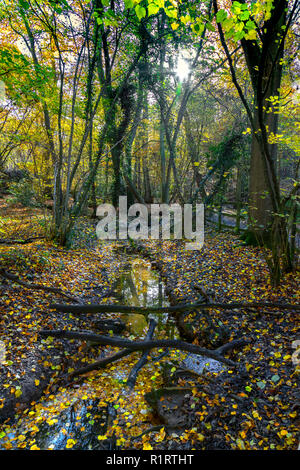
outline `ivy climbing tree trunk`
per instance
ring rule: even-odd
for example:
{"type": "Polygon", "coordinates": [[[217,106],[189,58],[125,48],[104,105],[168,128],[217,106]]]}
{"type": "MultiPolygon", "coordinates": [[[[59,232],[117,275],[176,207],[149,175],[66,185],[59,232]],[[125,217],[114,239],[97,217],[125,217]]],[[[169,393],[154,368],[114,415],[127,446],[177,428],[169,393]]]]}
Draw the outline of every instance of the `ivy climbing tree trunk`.
{"type": "MultiPolygon", "coordinates": [[[[278,285],[283,272],[292,268],[287,228],[286,207],[286,199],[281,198],[279,181],[276,169],[277,146],[276,137],[278,125],[278,110],[275,104],[280,97],[280,86],[282,74],[282,62],[285,39],[297,8],[297,1],[288,11],[288,0],[274,0],[272,8],[261,26],[255,25],[255,39],[241,39],[241,44],[252,84],[254,99],[254,111],[248,103],[239,83],[222,25],[222,20],[217,20],[218,29],[221,42],[227,58],[233,82],[236,88],[247,113],[252,130],[252,143],[250,181],[250,207],[249,213],[251,232],[261,244],[267,244],[271,249],[271,256],[267,254],[267,261],[269,266],[272,284],[278,285]]],[[[217,0],[213,0],[214,10],[218,15],[218,7],[217,0]]],[[[241,0],[242,5],[246,0],[241,0]]]]}

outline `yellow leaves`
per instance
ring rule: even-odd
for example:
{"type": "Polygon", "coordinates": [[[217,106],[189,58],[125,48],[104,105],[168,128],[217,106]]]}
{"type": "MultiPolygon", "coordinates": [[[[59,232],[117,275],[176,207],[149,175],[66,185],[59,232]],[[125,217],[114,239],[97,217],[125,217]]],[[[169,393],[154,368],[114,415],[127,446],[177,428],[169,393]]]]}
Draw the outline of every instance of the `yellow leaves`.
{"type": "Polygon", "coordinates": [[[237,23],[235,27],[236,31],[241,32],[243,30],[244,26],[245,25],[241,22],[239,23],[237,23]]]}
{"type": "Polygon", "coordinates": [[[17,389],[15,392],[16,399],[17,398],[19,398],[22,394],[22,390],[21,389],[17,389]]]}
{"type": "Polygon", "coordinates": [[[244,440],[238,439],[237,438],[236,442],[238,449],[243,450],[245,450],[246,449],[245,444],[243,441],[244,440]]]}
{"type": "Polygon", "coordinates": [[[69,449],[71,448],[76,444],[77,440],[72,439],[68,439],[67,441],[66,448],[69,449]]]}
{"type": "Polygon", "coordinates": [[[252,413],[253,418],[260,420],[262,419],[258,412],[255,410],[253,410],[252,413]]]}
{"type": "Polygon", "coordinates": [[[126,439],[122,438],[118,438],[116,442],[117,446],[122,446],[126,441],[126,439]]]}
{"type": "MultiPolygon", "coordinates": [[[[117,417],[111,427],[114,431],[117,430],[116,436],[118,443],[126,448],[131,437],[137,435],[145,429],[140,423],[141,419],[141,415],[140,411],[144,408],[146,414],[148,408],[143,399],[145,391],[152,386],[151,375],[155,380],[155,374],[158,368],[155,365],[147,370],[143,371],[137,383],[137,388],[135,389],[134,396],[127,396],[123,403],[117,396],[121,388],[107,375],[102,377],[102,373],[94,373],[95,378],[93,381],[93,375],[89,376],[90,381],[85,377],[83,383],[83,389],[79,388],[72,391],[69,389],[62,391],[62,389],[55,393],[55,402],[49,403],[51,399],[47,396],[40,413],[45,421],[46,417],[50,417],[50,424],[56,422],[51,420],[53,419],[53,411],[60,410],[61,407],[67,408],[73,404],[73,398],[78,398],[79,406],[83,406],[82,400],[87,400],[87,396],[93,399],[91,392],[100,400],[98,406],[107,406],[107,402],[111,399],[111,403],[121,405],[118,410],[117,417]],[[64,396],[63,407],[57,400],[57,396],[64,396]],[[123,432],[127,439],[125,443],[123,439],[119,434],[123,436],[123,432]],[[130,410],[130,412],[123,413],[123,409],[130,410]],[[70,400],[67,405],[66,400],[70,400]]],[[[224,266],[230,264],[228,271],[224,270],[221,271],[222,277],[220,284],[217,278],[215,282],[216,274],[209,272],[206,276],[212,276],[217,290],[219,286],[224,286],[227,290],[227,295],[231,297],[233,295],[235,300],[248,299],[247,291],[244,287],[250,271],[253,276],[253,280],[251,280],[251,286],[255,285],[256,279],[260,274],[255,268],[255,258],[250,256],[251,250],[244,251],[243,247],[237,249],[238,255],[234,256],[234,260],[231,259],[233,250],[229,251],[227,245],[223,245],[221,247],[225,261],[224,266]],[[242,268],[240,277],[237,276],[238,270],[234,271],[235,267],[235,263],[242,268]],[[227,250],[229,254],[227,257],[227,250]]],[[[239,449],[254,447],[258,445],[258,440],[263,438],[263,434],[258,438],[254,437],[254,432],[257,428],[257,420],[262,418],[267,420],[270,427],[270,440],[275,438],[275,442],[279,442],[286,447],[288,442],[292,442],[292,438],[288,438],[289,426],[285,423],[287,430],[287,434],[280,434],[281,441],[279,441],[275,431],[280,431],[282,424],[276,428],[270,421],[274,415],[274,411],[271,407],[265,408],[258,402],[258,409],[254,409],[252,416],[251,413],[252,409],[248,418],[248,424],[242,423],[240,428],[238,425],[233,431],[230,424],[229,429],[225,431],[232,433],[232,439],[228,436],[229,442],[239,449]],[[245,442],[246,438],[250,441],[253,439],[254,443],[245,442]],[[271,432],[274,435],[271,437],[271,432]]],[[[246,361],[246,369],[250,371],[249,378],[245,384],[253,386],[253,400],[259,394],[263,394],[255,385],[258,379],[265,379],[268,386],[270,385],[270,381],[263,374],[263,370],[256,368],[261,367],[260,361],[264,360],[264,364],[268,365],[268,351],[266,347],[267,343],[264,337],[257,345],[255,358],[253,355],[254,350],[252,345],[244,348],[242,352],[237,354],[236,359],[242,362],[246,361]],[[260,358],[262,353],[266,353],[264,358],[260,358]],[[252,361],[253,364],[248,364],[252,361]]],[[[207,411],[203,412],[203,416],[197,414],[196,418],[199,422],[198,430],[205,431],[205,427],[203,421],[205,420],[208,426],[210,420],[207,415],[212,407],[215,407],[214,411],[218,411],[219,404],[216,402],[216,398],[211,397],[209,394],[204,398],[197,385],[192,390],[193,395],[201,397],[201,406],[203,401],[207,406],[207,411]],[[202,422],[200,424],[200,418],[203,418],[202,422]]],[[[161,443],[170,437],[166,436],[165,429],[161,428],[159,432],[152,434],[154,440],[148,441],[135,441],[141,449],[142,446],[145,450],[152,450],[151,442],[155,448],[154,442],[161,443]]],[[[230,421],[230,412],[235,412],[239,406],[242,410],[244,405],[236,404],[228,398],[227,389],[222,392],[226,399],[220,395],[218,399],[221,404],[230,421]]],[[[256,328],[256,333],[267,335],[268,323],[264,322],[263,328],[253,315],[253,322],[250,327],[252,332],[256,328]]],[[[212,424],[212,430],[211,435],[218,434],[224,435],[224,434],[226,419],[220,418],[220,424],[212,424]]],[[[120,374],[120,369],[124,372],[128,370],[132,365],[129,360],[125,359],[120,368],[111,368],[112,376],[116,377],[116,372],[120,374]]],[[[187,433],[186,438],[193,443],[205,441],[205,435],[196,432],[192,434],[187,433]]],[[[29,411],[26,418],[31,422],[37,422],[38,415],[34,416],[35,413],[29,411]]],[[[264,290],[258,292],[258,300],[264,297],[268,300],[269,292],[264,290]]],[[[274,404],[274,408],[278,407],[279,411],[277,415],[278,422],[282,423],[281,418],[279,414],[283,411],[277,400],[274,404]]],[[[290,349],[283,347],[281,353],[284,361],[290,360],[289,356],[285,353],[290,349]]],[[[70,434],[64,439],[73,438],[69,440],[67,448],[72,448],[74,442],[74,435],[70,434]]],[[[84,428],[84,425],[87,421],[83,415],[84,421],[77,420],[78,427],[77,431],[84,428]]],[[[286,381],[286,375],[282,374],[279,370],[272,370],[270,375],[277,373],[286,381]]],[[[282,340],[277,339],[272,351],[276,351],[280,346],[282,340]]],[[[293,410],[289,409],[284,414],[286,419],[288,415],[291,418],[296,417],[295,413],[287,414],[293,410]]],[[[242,398],[247,398],[247,400],[239,400],[242,402],[248,402],[248,395],[242,392],[238,395],[242,398]]],[[[99,441],[108,439],[110,434],[98,436],[99,441]]],[[[28,448],[41,444],[32,442],[26,443],[28,448]]],[[[213,249],[211,255],[219,256],[220,250],[213,249]]],[[[240,317],[247,315],[242,315],[236,314],[236,322],[244,320],[240,317]]],[[[49,365],[50,356],[45,355],[49,360],[43,362],[44,366],[49,365]]],[[[88,413],[90,418],[94,417],[94,410],[89,409],[92,413],[88,413]]],[[[62,435],[67,435],[68,431],[65,429],[61,429],[62,435]]],[[[220,264],[217,258],[212,260],[215,265],[220,264]]],[[[31,432],[37,432],[37,427],[31,427],[31,432]]],[[[278,361],[278,366],[282,363],[281,359],[276,359],[275,355],[274,360],[278,361]]],[[[263,278],[260,276],[260,283],[264,286],[263,278]]],[[[76,410],[75,415],[79,412],[76,404],[75,406],[76,410]]],[[[148,410],[147,421],[151,417],[148,410]]],[[[204,277],[204,289],[207,278],[204,277]]],[[[268,445],[264,438],[263,445],[268,445]]],[[[7,384],[9,389],[13,383],[7,384]]],[[[221,290],[221,295],[227,299],[221,290]]],[[[156,379],[158,381],[162,379],[157,376],[156,379]]],[[[264,400],[268,400],[268,395],[266,395],[264,400]]],[[[196,277],[196,268],[193,273],[196,277]]],[[[189,267],[187,266],[186,272],[188,273],[189,267]]],[[[240,420],[240,416],[237,416],[237,420],[240,420]]],[[[100,434],[103,428],[99,429],[100,434]]],[[[22,444],[24,441],[17,441],[22,444]]],[[[185,289],[185,285],[183,285],[183,290],[185,289]]],[[[213,311],[218,315],[220,313],[213,311]]],[[[10,378],[5,380],[9,382],[10,378]]],[[[245,391],[244,386],[241,389],[245,391]]],[[[86,425],[87,430],[90,428],[86,425]]],[[[145,427],[149,425],[145,423],[145,427]]],[[[175,437],[179,440],[179,436],[175,437]]],[[[276,328],[279,326],[276,323],[276,328]]],[[[234,372],[230,371],[231,375],[234,372]]],[[[187,282],[187,289],[189,287],[187,282]]]]}
{"type": "Polygon", "coordinates": [[[32,435],[36,434],[39,430],[39,429],[35,424],[33,427],[32,425],[31,431],[31,435],[32,435]]]}
{"type": "Polygon", "coordinates": [[[288,433],[286,429],[282,429],[281,431],[276,434],[281,438],[285,438],[283,437],[287,436],[288,433]]]}
{"type": "Polygon", "coordinates": [[[247,131],[242,132],[243,135],[251,134],[251,128],[248,127],[246,130],[247,131]]]}
{"type": "Polygon", "coordinates": [[[48,419],[47,421],[47,424],[51,426],[57,423],[58,421],[58,419],[54,419],[56,418],[52,419],[48,419]]]}
{"type": "Polygon", "coordinates": [[[40,382],[38,379],[35,379],[35,385],[38,386],[39,386],[40,382]]]}
{"type": "Polygon", "coordinates": [[[147,443],[143,443],[143,450],[153,450],[153,448],[150,444],[149,442],[145,442],[147,443]]]}
{"type": "Polygon", "coordinates": [[[247,33],[245,35],[245,39],[248,40],[256,40],[257,38],[257,34],[256,30],[252,29],[254,30],[251,30],[247,33]]]}
{"type": "Polygon", "coordinates": [[[192,19],[190,15],[185,15],[187,16],[180,16],[180,18],[179,18],[181,22],[185,25],[189,23],[189,21],[190,23],[192,19]]]}
{"type": "Polygon", "coordinates": [[[40,450],[40,448],[35,445],[32,445],[30,448],[30,450],[40,450]]]}
{"type": "Polygon", "coordinates": [[[166,434],[165,432],[165,428],[163,427],[162,427],[159,432],[159,434],[156,438],[155,436],[155,441],[158,442],[162,442],[165,438],[166,434]]]}

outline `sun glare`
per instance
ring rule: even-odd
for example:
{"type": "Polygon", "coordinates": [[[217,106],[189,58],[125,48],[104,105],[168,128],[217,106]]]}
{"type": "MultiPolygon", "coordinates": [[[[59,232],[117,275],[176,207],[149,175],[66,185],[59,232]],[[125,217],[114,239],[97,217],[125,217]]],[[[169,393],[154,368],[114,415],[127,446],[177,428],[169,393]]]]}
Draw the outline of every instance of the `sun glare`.
{"type": "Polygon", "coordinates": [[[187,79],[190,69],[188,64],[186,60],[182,57],[180,56],[178,59],[176,74],[181,82],[187,79]]]}

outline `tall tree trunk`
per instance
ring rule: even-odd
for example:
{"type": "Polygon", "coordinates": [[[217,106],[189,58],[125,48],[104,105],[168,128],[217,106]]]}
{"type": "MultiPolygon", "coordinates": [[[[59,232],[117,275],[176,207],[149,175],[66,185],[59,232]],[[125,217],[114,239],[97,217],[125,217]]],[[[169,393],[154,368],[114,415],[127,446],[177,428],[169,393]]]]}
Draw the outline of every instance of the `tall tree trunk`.
{"type": "Polygon", "coordinates": [[[236,224],[235,229],[236,233],[240,233],[240,228],[241,212],[242,200],[241,202],[242,186],[242,174],[241,169],[239,164],[237,167],[236,189],[236,197],[235,195],[236,201],[236,224]]]}
{"type": "MultiPolygon", "coordinates": [[[[165,185],[167,184],[166,179],[166,166],[165,143],[165,134],[163,116],[163,110],[161,107],[160,112],[160,126],[159,130],[160,134],[160,154],[161,176],[161,203],[168,203],[168,198],[169,188],[165,185]]],[[[164,76],[164,65],[166,50],[166,46],[163,38],[160,44],[160,49],[159,78],[160,82],[163,88],[164,76]]],[[[163,13],[162,20],[160,26],[160,34],[162,34],[165,26],[165,17],[163,13]]]]}

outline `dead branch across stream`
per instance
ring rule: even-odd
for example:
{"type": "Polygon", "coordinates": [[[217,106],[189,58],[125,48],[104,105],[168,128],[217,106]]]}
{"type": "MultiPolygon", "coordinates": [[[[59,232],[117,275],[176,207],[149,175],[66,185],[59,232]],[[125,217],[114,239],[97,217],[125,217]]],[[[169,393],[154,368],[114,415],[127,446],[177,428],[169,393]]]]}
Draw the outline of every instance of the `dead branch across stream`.
{"type": "Polygon", "coordinates": [[[174,306],[156,307],[141,307],[120,305],[102,304],[86,304],[82,305],[60,304],[51,304],[49,307],[58,311],[63,312],[76,314],[87,313],[109,313],[113,312],[120,313],[137,313],[144,314],[153,313],[184,312],[205,309],[212,309],[229,310],[233,309],[264,308],[268,309],[270,308],[286,310],[293,310],[300,311],[300,304],[284,304],[273,302],[252,302],[248,303],[244,302],[220,303],[205,303],[197,302],[192,304],[179,304],[174,306]]]}
{"type": "MultiPolygon", "coordinates": [[[[238,365],[231,360],[223,357],[218,350],[210,350],[197,345],[174,339],[133,341],[119,337],[110,337],[87,332],[81,332],[61,330],[41,330],[40,335],[44,337],[49,337],[74,339],[88,341],[103,345],[109,345],[117,347],[121,347],[133,351],[141,350],[142,351],[150,350],[156,348],[171,348],[200,355],[214,359],[231,367],[235,367],[238,365]]],[[[245,340],[243,344],[247,344],[251,341],[245,340]]],[[[230,350],[229,346],[226,350],[230,350]]],[[[233,347],[237,344],[235,343],[233,347]]]]}

